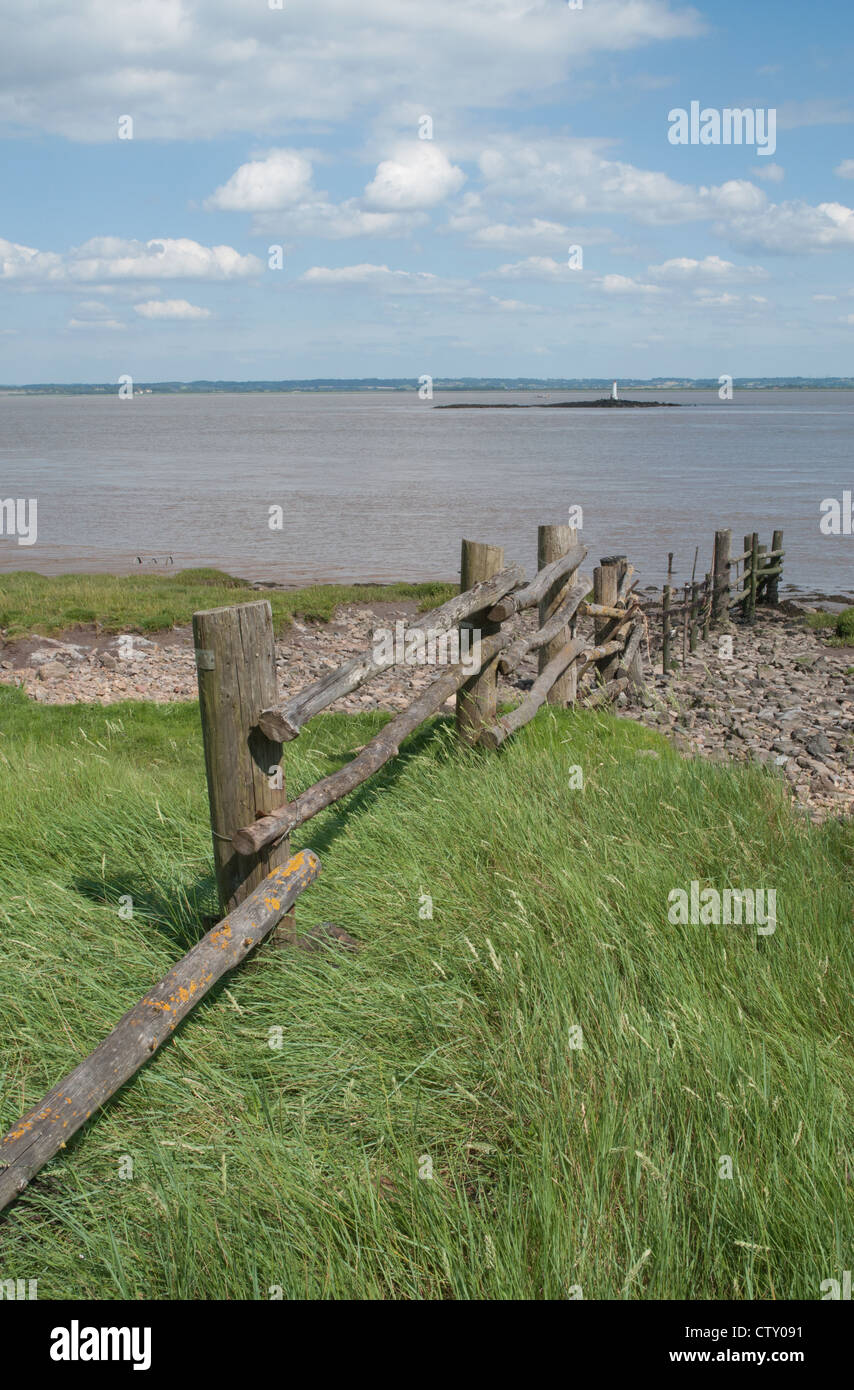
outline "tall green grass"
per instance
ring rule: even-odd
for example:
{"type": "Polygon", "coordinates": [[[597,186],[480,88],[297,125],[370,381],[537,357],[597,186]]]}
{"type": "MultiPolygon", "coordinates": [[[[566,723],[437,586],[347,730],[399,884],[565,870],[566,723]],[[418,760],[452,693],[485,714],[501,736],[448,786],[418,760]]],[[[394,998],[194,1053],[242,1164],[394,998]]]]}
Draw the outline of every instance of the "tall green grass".
{"type": "MultiPolygon", "coordinates": [[[[796,819],[770,773],[679,760],[656,734],[608,716],[546,712],[496,755],[461,754],[442,720],[407,742],[397,763],[296,837],[319,850],[324,872],[298,903],[300,927],[332,919],[361,942],[357,955],[264,947],[190,1016],[171,1042],[69,1145],[0,1219],[0,1278],[39,1278],[39,1297],[252,1298],[534,1298],[818,1298],[820,1282],[852,1266],[851,831],[796,819]],[[668,892],[690,883],[777,889],[778,929],[767,938],[746,927],[673,926],[667,921],[668,892]],[[583,768],[584,790],[569,790],[573,766],[583,768]]],[[[0,823],[0,1127],[4,1130],[87,1052],[196,938],[215,907],[200,739],[193,706],[33,707],[16,691],[0,692],[0,776],[7,791],[0,823]],[[133,920],[119,919],[120,898],[133,896],[133,920]]],[[[381,725],[382,715],[319,717],[285,751],[292,795],[339,765],[381,725]]]]}
{"type": "Polygon", "coordinates": [[[289,591],[260,590],[217,569],[187,569],[172,575],[148,573],[126,576],[103,574],[77,574],[46,576],[24,570],[0,575],[0,626],[11,639],[30,634],[52,635],[76,627],[93,626],[105,632],[154,632],[189,623],[197,610],[268,598],[272,607],[275,632],[281,633],[296,615],[315,621],[330,620],[339,604],[416,599],[422,611],[436,606],[458,591],[456,586],[438,583],[373,585],[313,585],[289,591]]]}

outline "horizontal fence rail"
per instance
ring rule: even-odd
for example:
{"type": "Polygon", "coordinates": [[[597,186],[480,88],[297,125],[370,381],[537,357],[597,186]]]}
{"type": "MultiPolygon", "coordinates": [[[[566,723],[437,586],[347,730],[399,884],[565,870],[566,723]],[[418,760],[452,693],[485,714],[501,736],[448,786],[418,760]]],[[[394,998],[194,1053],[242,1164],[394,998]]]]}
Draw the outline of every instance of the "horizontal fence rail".
{"type": "Polygon", "coordinates": [[[311,850],[303,850],[268,876],[234,910],[207,933],[119,1022],[103,1042],[15,1125],[0,1142],[0,1211],[25,1190],[33,1176],[52,1158],[101,1106],[171,1038],[178,1025],[225,974],[236,968],[277,925],[320,871],[320,861],[311,850]]]}

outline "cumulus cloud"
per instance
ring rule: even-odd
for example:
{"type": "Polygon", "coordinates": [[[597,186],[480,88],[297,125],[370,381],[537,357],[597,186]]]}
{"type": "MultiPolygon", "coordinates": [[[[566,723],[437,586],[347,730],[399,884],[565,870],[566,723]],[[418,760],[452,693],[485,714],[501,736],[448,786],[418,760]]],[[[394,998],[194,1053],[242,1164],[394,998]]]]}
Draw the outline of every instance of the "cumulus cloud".
{"type": "Polygon", "coordinates": [[[430,0],[429,5],[395,0],[287,0],[282,9],[212,0],[153,0],[124,6],[118,23],[113,0],[54,0],[39,8],[36,22],[7,25],[1,62],[0,119],[16,129],[49,131],[71,139],[107,142],[115,139],[118,113],[133,112],[136,139],[208,139],[227,132],[278,133],[300,122],[326,123],[346,120],[358,111],[410,102],[415,74],[423,110],[444,113],[474,107],[494,109],[530,93],[540,100],[596,54],[626,51],[645,44],[700,35],[705,27],[697,12],[675,0],[598,0],[577,17],[553,0],[430,0]]]}
{"type": "Polygon", "coordinates": [[[290,149],[273,149],[264,156],[241,165],[226,182],[207,199],[205,204],[206,208],[232,211],[263,212],[287,207],[305,198],[311,188],[312,164],[302,155],[290,149]]]}
{"type": "Polygon", "coordinates": [[[253,255],[242,255],[227,245],[208,247],[187,238],[164,238],[140,242],[111,237],[96,237],[64,253],[46,252],[0,239],[0,281],[60,286],[82,282],[106,282],[126,280],[194,279],[207,280],[241,279],[259,274],[263,269],[261,261],[253,255]]]}
{"type": "Polygon", "coordinates": [[[601,141],[548,137],[536,142],[507,134],[490,143],[480,154],[479,163],[487,196],[509,198],[536,207],[541,214],[560,214],[621,213],[652,227],[709,219],[716,216],[760,211],[768,202],[765,193],[747,180],[729,180],[720,185],[695,187],[677,181],[659,171],[641,169],[627,162],[604,158],[601,141]]]}
{"type": "Polygon", "coordinates": [[[383,161],[378,165],[375,176],[365,189],[364,199],[368,207],[383,212],[411,212],[433,207],[461,189],[466,177],[462,169],[452,164],[444,153],[430,141],[416,141],[409,145],[399,147],[393,158],[383,161]]]}
{"type": "Polygon", "coordinates": [[[149,320],[200,320],[210,318],[211,310],[194,305],[183,299],[159,301],[155,300],[147,301],[134,305],[135,312],[142,317],[149,320]]]}
{"type": "Polygon", "coordinates": [[[854,178],[854,159],[845,159],[836,166],[834,171],[837,176],[847,179],[854,178]]]}
{"type": "Polygon", "coordinates": [[[662,294],[660,287],[640,282],[631,277],[613,273],[599,278],[596,282],[597,286],[604,292],[608,294],[624,295],[643,294],[662,294]]]}
{"type": "Polygon", "coordinates": [[[709,255],[701,259],[685,257],[672,258],[658,265],[653,265],[648,268],[650,278],[659,282],[684,283],[704,279],[714,282],[765,279],[768,273],[761,266],[752,266],[740,267],[715,255],[709,255]]]}
{"type": "Polygon", "coordinates": [[[325,286],[370,286],[383,289],[408,290],[430,293],[446,286],[447,282],[432,273],[389,269],[388,265],[361,264],[335,268],[317,266],[309,268],[299,277],[302,283],[325,286]]]}
{"type": "Polygon", "coordinates": [[[490,278],[498,277],[511,280],[536,280],[549,282],[579,280],[582,272],[571,267],[568,261],[560,262],[551,257],[541,256],[530,256],[519,262],[503,264],[496,269],[485,273],[490,278]]]}
{"type": "Polygon", "coordinates": [[[814,206],[802,201],[791,201],[769,206],[753,216],[733,216],[719,228],[736,245],[778,253],[788,253],[830,250],[854,245],[854,210],[839,203],[824,203],[814,206]]]}

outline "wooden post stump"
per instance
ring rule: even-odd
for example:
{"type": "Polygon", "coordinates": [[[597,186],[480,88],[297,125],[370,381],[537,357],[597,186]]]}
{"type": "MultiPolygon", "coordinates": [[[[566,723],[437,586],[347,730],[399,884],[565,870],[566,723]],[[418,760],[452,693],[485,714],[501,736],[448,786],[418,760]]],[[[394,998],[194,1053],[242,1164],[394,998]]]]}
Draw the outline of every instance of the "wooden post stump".
{"type": "MultiPolygon", "coordinates": [[[[766,603],[776,606],[779,601],[779,585],[780,573],[776,573],[766,581],[766,603]]],[[[772,556],[771,565],[782,571],[782,556],[772,554],[782,550],[783,544],[783,530],[775,530],[773,534],[771,546],[772,556]]]]}
{"type": "MultiPolygon", "coordinates": [[[[612,608],[616,605],[620,584],[626,561],[626,556],[609,556],[601,558],[600,565],[594,568],[594,580],[593,599],[594,603],[612,608]]],[[[620,620],[608,617],[594,618],[594,646],[598,647],[609,641],[620,625],[620,620]]],[[[619,659],[609,655],[596,663],[598,676],[601,681],[607,681],[612,669],[619,665],[619,659]]]]}
{"type": "MultiPolygon", "coordinates": [[[[566,525],[555,524],[538,526],[538,571],[563,555],[577,542],[577,528],[566,525]]],[[[575,704],[577,691],[577,668],[574,660],[549,689],[546,699],[549,704],[563,706],[575,704]]],[[[539,604],[539,627],[542,628],[566,599],[575,581],[575,574],[555,583],[539,604]]],[[[539,650],[538,671],[542,675],[552,660],[558,657],[575,635],[576,622],[574,620],[539,650]]]]}
{"type": "Polygon", "coordinates": [[[729,620],[730,576],[729,562],[731,551],[731,529],[716,531],[713,564],[713,577],[712,624],[716,625],[729,620]]]}
{"type": "MultiPolygon", "coordinates": [[[[497,656],[484,663],[480,672],[469,679],[458,691],[456,701],[456,721],[458,736],[463,744],[473,746],[478,740],[481,730],[495,723],[497,711],[497,656]]],[[[463,539],[461,550],[461,592],[465,592],[479,582],[489,578],[504,566],[504,553],[502,548],[463,539]]],[[[464,629],[468,629],[482,639],[500,631],[500,623],[488,621],[486,609],[471,614],[460,626],[461,654],[464,629]]]]}
{"type": "MultiPolygon", "coordinates": [[[[249,855],[237,854],[230,838],[240,827],[283,806],[287,798],[281,765],[282,745],[267,738],[257,725],[261,711],[276,703],[275,650],[271,606],[266,600],[195,613],[193,627],[216,876],[223,915],[232,912],[272,870],[289,862],[288,839],[249,855]]],[[[282,922],[283,935],[294,928],[291,920],[282,922]]]]}
{"type": "Polygon", "coordinates": [[[666,675],[669,671],[670,667],[670,614],[671,588],[669,584],[664,586],[662,597],[662,673],[666,675]]]}

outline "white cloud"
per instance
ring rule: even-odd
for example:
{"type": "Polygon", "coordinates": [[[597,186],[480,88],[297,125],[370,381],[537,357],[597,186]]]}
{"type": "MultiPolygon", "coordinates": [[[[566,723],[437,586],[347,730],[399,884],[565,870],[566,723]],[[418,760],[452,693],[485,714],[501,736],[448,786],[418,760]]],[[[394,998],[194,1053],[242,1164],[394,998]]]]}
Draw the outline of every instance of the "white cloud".
{"type": "Polygon", "coordinates": [[[115,140],[119,113],[133,113],[135,139],[210,139],[226,132],[277,133],[305,122],[328,125],[378,107],[410,102],[415,84],[423,111],[437,115],[474,107],[493,110],[529,94],[548,101],[566,77],[597,53],[623,52],[645,44],[700,35],[705,27],[698,13],[675,0],[598,0],[578,15],[554,0],[433,0],[429,4],[394,0],[288,0],[275,12],[266,3],[234,4],[232,0],[153,0],[124,5],[118,18],[113,0],[54,0],[40,7],[33,23],[7,22],[1,59],[0,118],[18,130],[46,130],[70,139],[104,142],[115,140]]]}
{"type": "Polygon", "coordinates": [[[432,273],[392,270],[386,265],[364,263],[355,265],[335,268],[316,266],[306,270],[299,278],[302,283],[325,286],[344,286],[365,285],[383,289],[410,290],[429,293],[445,288],[448,283],[432,273]]]}
{"type": "Polygon", "coordinates": [[[473,230],[470,239],[471,244],[484,249],[500,251],[521,251],[541,249],[545,251],[561,251],[566,255],[570,245],[592,246],[612,240],[614,235],[607,228],[585,227],[570,227],[560,223],[539,218],[534,218],[527,223],[512,225],[500,223],[482,225],[473,230]]]}
{"type": "Polygon", "coordinates": [[[96,237],[64,253],[46,252],[0,239],[0,281],[62,286],[82,282],[94,283],[127,280],[191,279],[212,280],[240,279],[259,274],[264,267],[255,255],[242,255],[227,245],[207,247],[187,238],[166,238],[140,242],[111,237],[96,237]]]}
{"type": "Polygon", "coordinates": [[[149,320],[199,320],[211,317],[211,310],[194,305],[183,299],[161,301],[153,300],[140,303],[134,306],[135,312],[142,317],[149,320]]]}
{"type": "Polygon", "coordinates": [[[516,200],[544,216],[621,212],[648,226],[672,225],[736,213],[758,212],[768,203],[765,193],[748,180],[730,180],[718,186],[695,187],[675,181],[662,172],[640,169],[629,163],[603,157],[602,141],[549,137],[534,141],[506,134],[495,139],[480,155],[479,162],[487,196],[516,200]]]}
{"type": "Polygon", "coordinates": [[[854,159],[844,159],[840,164],[835,167],[834,171],[837,176],[847,179],[854,179],[854,159]]]}
{"type": "Polygon", "coordinates": [[[769,205],[754,216],[732,216],[720,228],[735,244],[750,248],[760,248],[771,252],[788,253],[827,250],[854,245],[854,210],[838,203],[822,203],[815,207],[800,200],[769,205]]]}
{"type": "Polygon", "coordinates": [[[635,294],[662,294],[660,287],[639,282],[632,278],[619,274],[607,274],[596,282],[599,288],[608,294],[624,295],[635,294]]]}
{"type": "Polygon", "coordinates": [[[205,201],[205,208],[232,211],[263,212],[287,207],[304,199],[311,187],[313,165],[302,155],[289,149],[273,149],[264,156],[241,165],[224,184],[205,201]]]}
{"type": "Polygon", "coordinates": [[[541,256],[531,256],[519,262],[503,264],[493,271],[484,272],[488,278],[501,278],[513,280],[568,281],[581,278],[581,271],[570,267],[568,261],[560,262],[551,257],[541,256]]]}
{"type": "Polygon", "coordinates": [[[756,178],[763,182],[772,182],[777,183],[782,182],[785,177],[785,169],[777,163],[773,162],[751,167],[751,174],[756,178]]]}
{"type": "Polygon", "coordinates": [[[409,145],[399,147],[393,158],[383,161],[378,165],[374,179],[366,187],[364,197],[369,208],[383,212],[409,212],[433,207],[461,188],[466,176],[460,168],[451,164],[446,155],[430,141],[417,141],[409,145]]]}
{"type": "Polygon", "coordinates": [[[649,277],[656,281],[680,283],[705,279],[713,282],[751,280],[767,278],[767,272],[760,266],[740,267],[715,255],[708,255],[701,260],[685,257],[672,258],[658,265],[653,265],[648,268],[649,277]]]}

